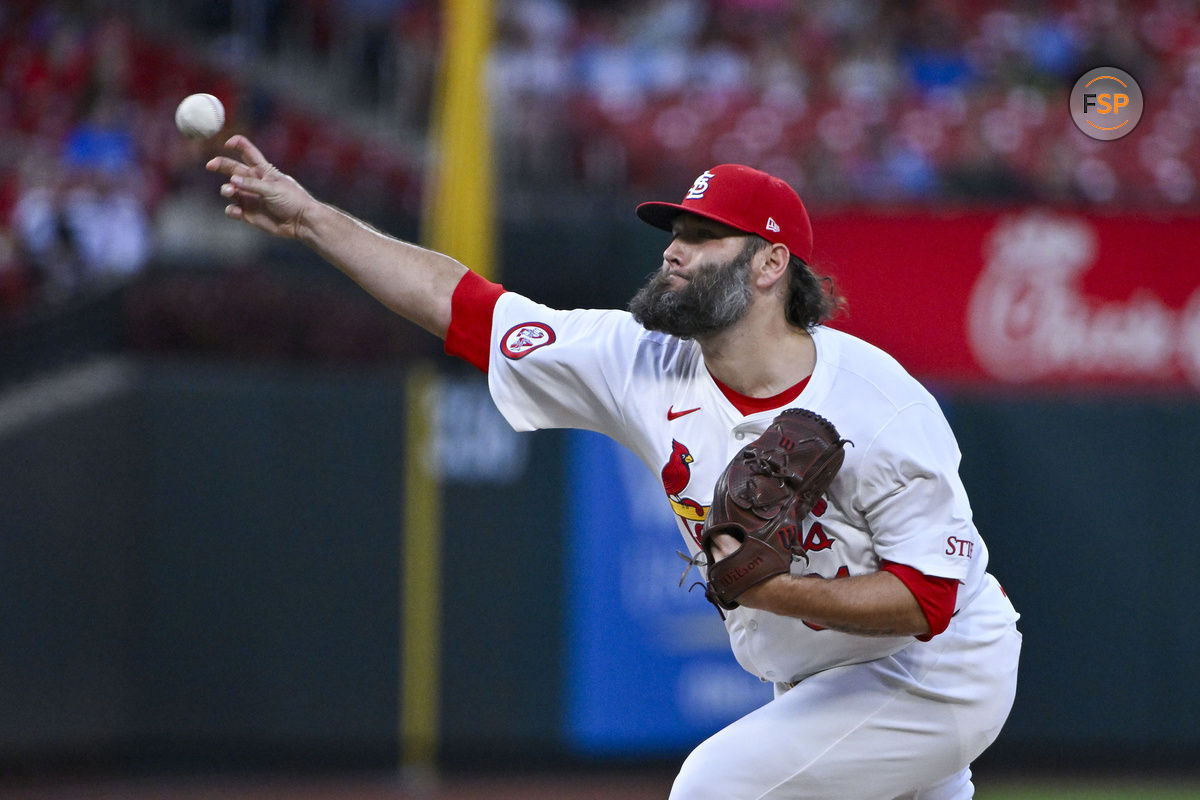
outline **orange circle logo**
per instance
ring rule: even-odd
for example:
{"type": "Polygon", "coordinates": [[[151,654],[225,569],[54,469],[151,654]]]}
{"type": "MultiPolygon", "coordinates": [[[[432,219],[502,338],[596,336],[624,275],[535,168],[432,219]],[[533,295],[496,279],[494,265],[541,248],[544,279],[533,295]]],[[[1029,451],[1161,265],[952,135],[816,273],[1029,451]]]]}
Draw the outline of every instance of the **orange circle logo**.
{"type": "Polygon", "coordinates": [[[1126,72],[1114,67],[1098,67],[1087,72],[1077,80],[1070,94],[1070,109],[1073,122],[1084,133],[1092,138],[1105,141],[1118,139],[1128,134],[1140,121],[1144,106],[1142,92],[1135,79],[1126,72]]]}

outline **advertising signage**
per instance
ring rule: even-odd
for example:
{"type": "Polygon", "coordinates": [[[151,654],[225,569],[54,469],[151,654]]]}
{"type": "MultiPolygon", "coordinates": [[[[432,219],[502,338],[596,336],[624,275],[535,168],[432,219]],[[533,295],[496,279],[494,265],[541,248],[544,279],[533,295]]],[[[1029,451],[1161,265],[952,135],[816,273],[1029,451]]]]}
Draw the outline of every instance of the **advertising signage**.
{"type": "Polygon", "coordinates": [[[1038,387],[1104,386],[1112,388],[1200,391],[1200,217],[1162,219],[1132,216],[1106,216],[1029,209],[995,213],[878,215],[850,214],[816,219],[815,268],[831,276],[847,301],[845,313],[832,324],[882,347],[918,377],[939,381],[1038,387]]]}

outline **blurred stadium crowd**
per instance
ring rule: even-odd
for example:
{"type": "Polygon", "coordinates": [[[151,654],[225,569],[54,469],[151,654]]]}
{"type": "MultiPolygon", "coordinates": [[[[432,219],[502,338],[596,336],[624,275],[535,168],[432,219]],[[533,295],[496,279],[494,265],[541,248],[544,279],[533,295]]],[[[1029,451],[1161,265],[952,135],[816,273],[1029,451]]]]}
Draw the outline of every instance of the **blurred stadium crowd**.
{"type": "MultiPolygon", "coordinates": [[[[706,165],[734,161],[754,164],[789,179],[813,207],[1035,203],[1193,213],[1200,208],[1200,4],[1192,0],[1063,0],[1033,1],[711,0],[496,0],[496,40],[489,66],[501,207],[509,215],[583,209],[598,195],[627,204],[647,196],[676,196],[706,165]],[[1145,116],[1122,147],[1089,139],[1073,127],[1066,95],[1080,73],[1107,64],[1134,74],[1147,98],[1145,116]]],[[[135,0],[130,2],[5,0],[0,3],[0,317],[57,304],[90,288],[127,280],[156,260],[225,259],[234,264],[253,247],[214,223],[213,183],[199,166],[206,153],[173,130],[173,108],[184,95],[199,90],[220,95],[230,110],[230,128],[255,136],[269,155],[319,195],[400,233],[419,215],[429,108],[438,52],[439,4],[433,0],[135,0]]]]}
{"type": "Polygon", "coordinates": [[[533,163],[517,179],[550,180],[566,154],[577,167],[574,178],[584,184],[633,185],[651,194],[688,184],[698,165],[733,161],[757,164],[786,178],[815,206],[882,203],[1043,202],[1146,208],[1196,206],[1200,150],[1200,18],[1196,2],[1093,0],[1042,2],[788,2],[784,0],[659,0],[610,13],[607,8],[571,9],[554,0],[526,0],[511,7],[494,63],[499,129],[533,163]],[[1067,115],[1067,94],[1079,74],[1101,65],[1121,66],[1137,78],[1149,99],[1135,154],[1082,137],[1067,115]]]}

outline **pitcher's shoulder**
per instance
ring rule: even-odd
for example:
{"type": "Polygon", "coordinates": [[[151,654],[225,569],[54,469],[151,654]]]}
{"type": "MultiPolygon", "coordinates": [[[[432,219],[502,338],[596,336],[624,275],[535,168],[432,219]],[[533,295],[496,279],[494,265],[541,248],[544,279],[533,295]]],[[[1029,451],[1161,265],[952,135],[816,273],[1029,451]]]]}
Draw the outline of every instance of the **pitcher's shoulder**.
{"type": "Polygon", "coordinates": [[[812,334],[818,350],[818,367],[828,370],[830,379],[850,391],[875,393],[890,404],[898,408],[917,403],[936,403],[927,388],[918,380],[892,355],[876,345],[849,333],[822,326],[815,329],[812,334]]]}

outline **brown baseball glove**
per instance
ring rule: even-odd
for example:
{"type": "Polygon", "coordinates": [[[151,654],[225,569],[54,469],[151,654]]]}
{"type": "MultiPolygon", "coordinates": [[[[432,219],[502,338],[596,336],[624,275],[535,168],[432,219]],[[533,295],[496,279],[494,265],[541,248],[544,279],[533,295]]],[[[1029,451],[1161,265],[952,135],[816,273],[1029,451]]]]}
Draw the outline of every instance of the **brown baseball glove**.
{"type": "Polygon", "coordinates": [[[801,542],[801,522],[828,488],[843,463],[846,440],[840,438],[833,424],[810,410],[794,408],[781,412],[759,438],[740,451],[718,479],[701,542],[708,563],[706,595],[720,610],[737,608],[736,600],[744,591],[776,575],[789,572],[794,557],[808,558],[801,542]],[[742,543],[738,550],[727,557],[714,562],[712,546],[714,535],[727,533],[742,543]]]}

